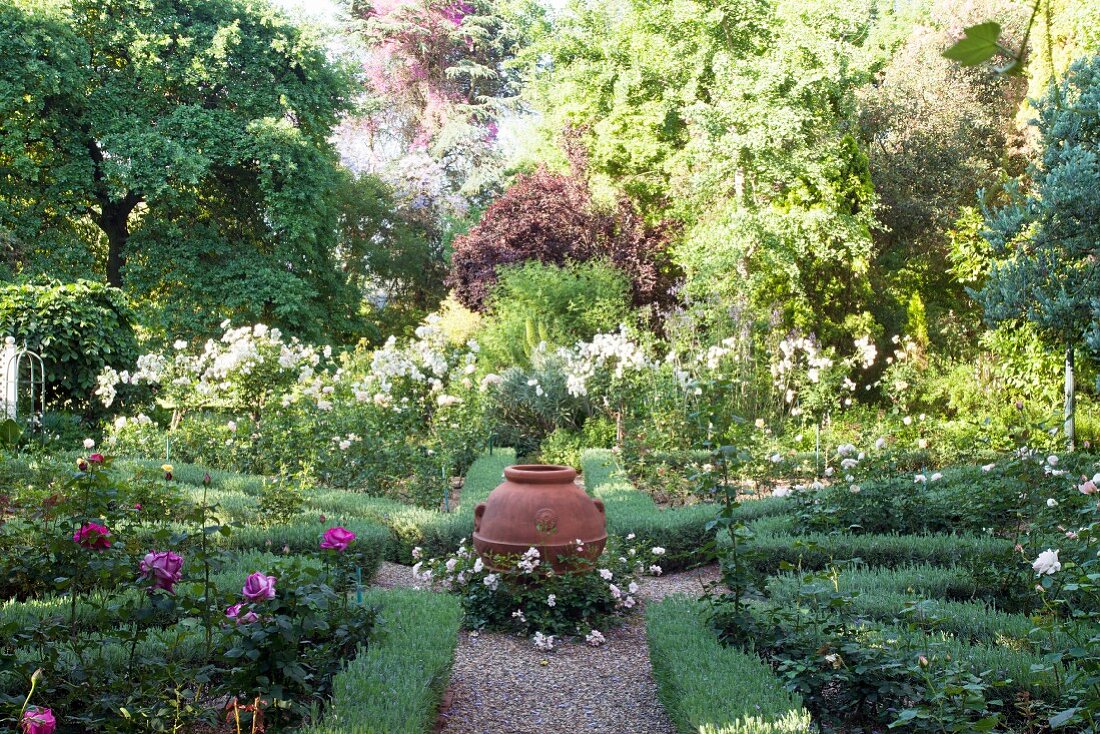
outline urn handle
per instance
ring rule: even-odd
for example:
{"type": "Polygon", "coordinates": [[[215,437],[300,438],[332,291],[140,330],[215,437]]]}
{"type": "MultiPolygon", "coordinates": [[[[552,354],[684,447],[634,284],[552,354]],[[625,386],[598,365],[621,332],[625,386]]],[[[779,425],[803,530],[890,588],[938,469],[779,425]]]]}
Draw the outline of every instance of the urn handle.
{"type": "Polygon", "coordinates": [[[601,514],[601,515],[605,515],[605,506],[602,500],[598,499],[593,499],[593,502],[597,509],[601,514]]]}
{"type": "Polygon", "coordinates": [[[486,505],[483,501],[476,506],[474,514],[474,532],[479,532],[482,518],[486,509],[486,505]]]}

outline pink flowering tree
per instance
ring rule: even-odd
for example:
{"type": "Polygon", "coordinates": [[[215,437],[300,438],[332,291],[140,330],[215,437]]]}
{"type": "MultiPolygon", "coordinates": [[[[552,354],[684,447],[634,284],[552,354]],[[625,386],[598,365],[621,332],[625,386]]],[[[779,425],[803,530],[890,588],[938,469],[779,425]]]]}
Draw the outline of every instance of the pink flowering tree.
{"type": "Polygon", "coordinates": [[[520,46],[519,28],[490,0],[368,0],[353,4],[352,14],[368,45],[361,62],[368,91],[361,116],[344,123],[339,145],[346,163],[353,171],[375,173],[397,190],[399,201],[410,211],[440,219],[465,215],[468,195],[478,193],[486,171],[500,168],[497,140],[500,116],[513,107],[518,94],[517,80],[508,63],[520,46]]]}

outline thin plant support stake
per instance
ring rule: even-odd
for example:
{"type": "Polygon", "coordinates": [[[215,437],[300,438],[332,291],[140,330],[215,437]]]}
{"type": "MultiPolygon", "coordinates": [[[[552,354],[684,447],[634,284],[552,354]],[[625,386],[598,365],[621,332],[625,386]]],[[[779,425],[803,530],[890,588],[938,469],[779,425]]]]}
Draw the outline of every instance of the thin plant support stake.
{"type": "Polygon", "coordinates": [[[357,566],[356,571],[356,592],[357,604],[361,606],[363,602],[362,593],[362,581],[361,566],[357,566]]]}
{"type": "Polygon", "coordinates": [[[441,477],[443,481],[444,489],[444,508],[445,512],[450,512],[449,500],[450,496],[449,485],[446,466],[445,465],[441,467],[441,477]]]}

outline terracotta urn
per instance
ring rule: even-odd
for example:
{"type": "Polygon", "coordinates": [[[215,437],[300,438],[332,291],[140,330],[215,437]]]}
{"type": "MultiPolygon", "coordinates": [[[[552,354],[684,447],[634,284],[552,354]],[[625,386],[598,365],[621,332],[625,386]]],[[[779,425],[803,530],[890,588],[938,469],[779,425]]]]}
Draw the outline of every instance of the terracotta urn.
{"type": "Polygon", "coordinates": [[[486,501],[475,507],[473,543],[485,563],[497,569],[494,559],[500,556],[520,556],[533,546],[539,550],[541,562],[559,571],[577,567],[578,560],[561,560],[581,557],[593,562],[603,552],[607,539],[605,509],[602,501],[590,497],[575,483],[576,471],[566,465],[512,465],[504,469],[505,481],[492,491],[486,501]],[[577,540],[582,542],[582,551],[578,552],[577,540]]]}

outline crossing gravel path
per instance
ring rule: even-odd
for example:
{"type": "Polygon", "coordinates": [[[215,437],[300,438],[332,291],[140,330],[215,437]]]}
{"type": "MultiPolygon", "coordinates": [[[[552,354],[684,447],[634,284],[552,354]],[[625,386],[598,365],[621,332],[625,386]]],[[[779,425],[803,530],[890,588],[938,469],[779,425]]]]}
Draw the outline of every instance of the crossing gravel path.
{"type": "MultiPolygon", "coordinates": [[[[648,655],[644,618],[644,604],[678,593],[698,597],[720,574],[714,565],[685,572],[639,579],[642,610],[620,627],[604,632],[608,642],[597,648],[580,643],[561,643],[551,652],[540,651],[527,639],[503,633],[462,631],[449,687],[439,713],[438,734],[573,734],[577,732],[599,732],[603,734],[675,734],[675,730],[659,701],[648,655]]],[[[384,587],[419,586],[408,567],[383,562],[374,583],[384,587]]]]}

